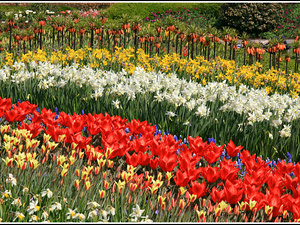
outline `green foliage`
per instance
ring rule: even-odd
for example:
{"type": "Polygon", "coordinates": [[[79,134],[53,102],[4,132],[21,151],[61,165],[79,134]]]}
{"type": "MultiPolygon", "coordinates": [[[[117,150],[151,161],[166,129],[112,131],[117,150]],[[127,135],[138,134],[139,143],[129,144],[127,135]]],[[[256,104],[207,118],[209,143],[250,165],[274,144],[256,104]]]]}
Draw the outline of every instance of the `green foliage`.
{"type": "Polygon", "coordinates": [[[242,3],[244,4],[238,3],[224,3],[221,7],[221,15],[218,21],[223,21],[218,25],[225,26],[223,25],[229,26],[236,29],[241,32],[244,31],[250,34],[255,37],[256,36],[263,32],[266,32],[275,29],[279,21],[283,14],[283,8],[281,4],[275,3],[242,3]]]}
{"type": "Polygon", "coordinates": [[[34,3],[32,3],[26,7],[29,9],[37,12],[41,11],[45,11],[47,10],[52,11],[56,13],[58,13],[62,11],[69,10],[74,10],[76,9],[67,5],[48,4],[34,3]]]}
{"type": "Polygon", "coordinates": [[[263,32],[265,33],[261,33],[259,36],[260,38],[265,39],[270,39],[274,37],[275,36],[277,35],[272,32],[263,32]]]}
{"type": "Polygon", "coordinates": [[[219,3],[119,3],[112,5],[108,10],[109,15],[108,18],[111,19],[122,18],[122,14],[127,13],[125,14],[132,15],[138,15],[144,18],[147,17],[151,16],[151,12],[155,13],[160,12],[165,12],[166,10],[177,11],[179,7],[188,9],[192,9],[197,8],[197,12],[200,14],[209,13],[213,14],[217,16],[219,15],[219,11],[221,4],[219,3]]]}
{"type": "Polygon", "coordinates": [[[284,3],[280,4],[282,5],[284,11],[282,15],[281,14],[278,22],[278,26],[277,26],[275,31],[274,32],[277,36],[286,35],[284,36],[289,37],[293,38],[298,35],[297,32],[298,29],[300,24],[300,4],[295,4],[291,3],[289,4],[284,3]]]}

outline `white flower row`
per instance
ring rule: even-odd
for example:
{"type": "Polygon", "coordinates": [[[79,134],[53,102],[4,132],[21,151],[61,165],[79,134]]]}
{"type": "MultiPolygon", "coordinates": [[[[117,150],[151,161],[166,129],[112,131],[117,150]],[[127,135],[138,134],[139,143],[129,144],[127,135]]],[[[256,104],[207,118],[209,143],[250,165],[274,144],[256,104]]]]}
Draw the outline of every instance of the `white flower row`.
{"type": "MultiPolygon", "coordinates": [[[[11,78],[11,82],[20,83],[31,78],[36,78],[39,82],[38,86],[42,89],[46,89],[50,87],[63,87],[69,82],[74,82],[80,87],[85,84],[90,85],[93,91],[92,98],[100,98],[104,95],[114,95],[123,96],[131,100],[135,99],[137,94],[154,94],[154,101],[160,102],[164,101],[177,107],[184,107],[191,111],[194,110],[196,115],[202,117],[210,116],[211,110],[206,103],[211,102],[220,101],[222,106],[218,109],[223,112],[228,111],[233,111],[239,114],[247,114],[247,124],[250,125],[259,121],[270,120],[270,124],[276,128],[284,122],[289,123],[300,118],[300,106],[299,98],[291,98],[286,94],[282,95],[275,93],[269,97],[264,89],[259,89],[249,88],[242,84],[238,88],[235,86],[229,86],[225,81],[220,83],[214,82],[210,82],[205,86],[191,80],[180,79],[174,74],[167,75],[160,72],[152,72],[148,73],[138,66],[132,75],[128,75],[126,71],[118,72],[108,71],[104,71],[100,69],[93,69],[87,66],[81,68],[76,64],[62,68],[58,65],[47,62],[29,62],[29,71],[24,63],[16,63],[12,66],[16,71],[11,75],[11,68],[6,66],[0,70],[0,80],[6,81],[11,78]]],[[[112,102],[115,107],[119,107],[120,102],[116,100],[112,102]]],[[[167,112],[167,116],[176,116],[171,113],[167,112]]],[[[289,133],[281,135],[289,137],[289,133]]],[[[288,124],[284,127],[291,127],[288,124]]],[[[290,130],[286,128],[284,130],[290,130]]]]}

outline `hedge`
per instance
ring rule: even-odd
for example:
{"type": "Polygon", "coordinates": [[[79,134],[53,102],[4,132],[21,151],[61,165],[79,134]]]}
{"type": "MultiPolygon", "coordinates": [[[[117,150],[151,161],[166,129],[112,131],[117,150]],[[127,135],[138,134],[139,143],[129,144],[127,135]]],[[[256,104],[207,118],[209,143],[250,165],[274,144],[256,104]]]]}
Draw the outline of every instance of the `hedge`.
{"type": "Polygon", "coordinates": [[[127,14],[131,16],[137,15],[143,18],[151,16],[151,12],[155,13],[159,12],[161,13],[166,11],[167,10],[178,11],[178,7],[181,7],[181,11],[184,8],[188,9],[192,9],[196,8],[199,13],[199,14],[210,13],[214,14],[216,16],[220,15],[220,9],[221,3],[187,3],[181,2],[183,3],[117,3],[109,7],[108,12],[108,18],[111,19],[117,19],[122,18],[122,14],[127,14]]]}

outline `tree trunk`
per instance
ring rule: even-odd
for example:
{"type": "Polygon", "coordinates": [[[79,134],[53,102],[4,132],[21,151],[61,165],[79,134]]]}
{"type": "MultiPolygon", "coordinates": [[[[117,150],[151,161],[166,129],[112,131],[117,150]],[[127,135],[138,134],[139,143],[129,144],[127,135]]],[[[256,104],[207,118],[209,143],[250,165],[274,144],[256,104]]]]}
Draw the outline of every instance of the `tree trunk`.
{"type": "Polygon", "coordinates": [[[191,58],[193,61],[194,56],[193,58],[194,52],[194,43],[192,38],[191,43],[192,47],[191,48],[191,58]]]}
{"type": "Polygon", "coordinates": [[[40,39],[40,48],[42,51],[42,32],[43,34],[42,26],[41,26],[40,39]]]}
{"type": "Polygon", "coordinates": [[[182,58],[182,40],[181,38],[180,49],[180,58],[182,58]]]}
{"type": "Polygon", "coordinates": [[[175,49],[177,55],[178,52],[178,33],[176,36],[176,48],[175,49]]]}
{"type": "Polygon", "coordinates": [[[12,26],[8,26],[10,27],[10,32],[9,45],[9,49],[11,52],[12,40],[12,26]]]}
{"type": "Polygon", "coordinates": [[[91,29],[91,46],[90,44],[91,48],[93,48],[94,36],[93,29],[91,29]]]}
{"type": "Polygon", "coordinates": [[[227,47],[227,42],[225,42],[225,48],[224,55],[224,59],[226,59],[227,47]]]}
{"type": "Polygon", "coordinates": [[[168,49],[167,53],[169,54],[170,42],[170,35],[171,31],[169,31],[168,42],[168,49]]]}
{"type": "Polygon", "coordinates": [[[278,51],[278,61],[277,70],[279,70],[280,66],[280,51],[278,51]]]}
{"type": "Polygon", "coordinates": [[[244,46],[244,65],[246,65],[246,46],[244,46]]]}
{"type": "Polygon", "coordinates": [[[295,74],[298,69],[298,54],[296,52],[295,65],[295,74]]]}
{"type": "Polygon", "coordinates": [[[57,49],[59,49],[60,41],[59,35],[60,31],[59,30],[57,34],[57,38],[58,44],[57,49]]]}
{"type": "Polygon", "coordinates": [[[54,26],[53,28],[52,36],[53,42],[53,50],[54,48],[55,35],[54,33],[55,31],[54,26]]]}
{"type": "Polygon", "coordinates": [[[62,29],[62,48],[64,46],[64,42],[63,37],[64,39],[64,33],[62,29]]]}

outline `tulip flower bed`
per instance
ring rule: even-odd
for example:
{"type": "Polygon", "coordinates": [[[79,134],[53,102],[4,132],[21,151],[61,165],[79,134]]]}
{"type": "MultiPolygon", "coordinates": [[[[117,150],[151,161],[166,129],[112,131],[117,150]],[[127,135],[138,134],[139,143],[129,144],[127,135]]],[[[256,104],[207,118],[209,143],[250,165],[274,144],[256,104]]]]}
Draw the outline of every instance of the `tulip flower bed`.
{"type": "Polygon", "coordinates": [[[299,221],[299,192],[297,187],[300,174],[300,164],[280,160],[276,163],[266,162],[261,158],[251,154],[241,146],[237,146],[231,141],[220,146],[211,141],[205,141],[200,137],[193,138],[189,136],[187,145],[170,134],[162,135],[157,132],[156,127],[145,121],[133,120],[129,122],[121,117],[99,114],[68,115],[62,111],[59,115],[44,108],[39,113],[36,105],[26,102],[11,105],[11,99],[0,98],[1,117],[1,159],[0,167],[2,171],[0,217],[2,222],[23,221],[77,222],[81,221],[90,222],[102,221],[123,222],[129,221],[160,222],[205,222],[225,221],[236,222],[253,221],[257,222],[278,221],[299,221]],[[10,118],[13,113],[17,113],[14,119],[10,118]]]}
{"type": "Polygon", "coordinates": [[[26,15],[9,13],[6,13],[6,20],[0,27],[0,51],[6,51],[16,54],[27,53],[31,51],[37,51],[41,49],[51,52],[64,49],[65,47],[69,47],[74,50],[80,49],[84,46],[88,46],[94,49],[106,49],[110,52],[114,52],[117,47],[134,48],[134,55],[136,56],[138,48],[142,48],[150,57],[156,54],[160,55],[178,53],[181,57],[194,59],[198,56],[202,56],[206,59],[221,57],[225,59],[233,60],[244,65],[248,64],[251,65],[256,61],[261,63],[261,68],[274,68],[286,70],[286,74],[292,71],[298,72],[298,56],[300,52],[300,44],[298,35],[293,36],[294,40],[293,51],[286,51],[286,46],[283,39],[272,38],[266,47],[261,44],[250,42],[247,33],[239,34],[235,29],[224,26],[219,30],[211,26],[214,19],[209,22],[201,16],[192,21],[186,21],[189,17],[188,9],[184,9],[181,16],[176,15],[180,10],[177,12],[166,11],[162,18],[158,18],[151,22],[138,16],[132,16],[124,13],[121,18],[117,20],[108,20],[108,11],[102,10],[88,15],[73,11],[67,10],[59,15],[53,16],[54,12],[48,11],[33,12],[32,10],[26,10],[26,15]],[[184,15],[188,15],[184,18],[180,17],[184,15]]]}
{"type": "Polygon", "coordinates": [[[205,139],[213,137],[220,143],[228,143],[231,139],[237,144],[251,150],[251,154],[261,155],[265,158],[283,158],[289,151],[295,160],[299,160],[299,142],[298,138],[299,130],[298,118],[299,98],[291,98],[287,94],[281,95],[277,94],[267,95],[266,90],[249,88],[242,84],[238,87],[229,85],[224,81],[222,83],[210,82],[204,86],[196,82],[178,78],[174,73],[166,74],[159,72],[146,73],[142,68],[136,67],[134,72],[130,75],[123,70],[121,72],[105,71],[88,67],[67,66],[63,67],[45,62],[36,63],[32,62],[27,65],[20,63],[15,63],[11,68],[7,66],[0,70],[1,78],[1,96],[17,101],[19,97],[23,101],[29,100],[43,108],[57,107],[56,111],[63,111],[67,113],[80,113],[83,108],[86,113],[108,113],[112,115],[119,115],[130,120],[137,119],[155,124],[164,132],[169,132],[175,135],[192,136],[200,136],[205,139]]]}

